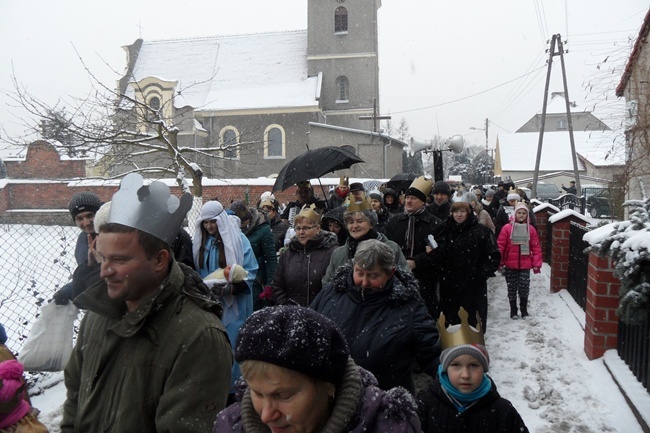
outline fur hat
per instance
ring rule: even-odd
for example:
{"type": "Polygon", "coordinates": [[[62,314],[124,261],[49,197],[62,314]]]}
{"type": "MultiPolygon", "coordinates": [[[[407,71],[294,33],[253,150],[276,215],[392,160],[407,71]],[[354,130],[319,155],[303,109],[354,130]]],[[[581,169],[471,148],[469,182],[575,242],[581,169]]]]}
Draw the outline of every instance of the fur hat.
{"type": "Polygon", "coordinates": [[[493,189],[490,188],[486,190],[485,196],[486,198],[493,197],[496,193],[497,192],[493,189]]]}
{"type": "Polygon", "coordinates": [[[507,201],[515,200],[520,201],[521,199],[522,198],[518,194],[514,192],[510,192],[507,196],[507,201]]]}
{"type": "Polygon", "coordinates": [[[5,344],[7,340],[7,337],[4,326],[0,323],[0,344],[5,344]]]}
{"type": "Polygon", "coordinates": [[[298,372],[310,377],[336,384],[342,379],[348,362],[349,352],[346,341],[338,327],[332,320],[309,308],[289,305],[269,307],[254,312],[244,323],[239,331],[235,352],[235,359],[240,363],[247,360],[256,360],[266,362],[298,372]]]}
{"type": "Polygon", "coordinates": [[[24,385],[22,380],[23,376],[23,365],[19,362],[15,360],[8,360],[0,363],[0,401],[0,405],[4,406],[0,420],[0,430],[13,425],[30,412],[30,405],[23,399],[24,385]]]}
{"type": "Polygon", "coordinates": [[[449,184],[447,182],[443,181],[436,181],[431,192],[431,194],[445,194],[448,196],[452,195],[451,194],[451,188],[449,184]]]}
{"type": "Polygon", "coordinates": [[[101,202],[98,196],[91,192],[82,192],[74,195],[69,203],[68,208],[73,220],[74,220],[79,213],[89,211],[94,213],[98,211],[101,206],[101,202]]]}
{"type": "Polygon", "coordinates": [[[449,366],[456,357],[463,355],[470,355],[476,358],[481,364],[485,372],[489,372],[489,354],[485,346],[475,343],[473,344],[464,344],[451,347],[443,350],[440,356],[440,362],[444,371],[446,372],[449,366]]]}
{"type": "Polygon", "coordinates": [[[358,182],[355,182],[350,184],[349,189],[350,192],[355,191],[365,191],[365,189],[362,183],[358,182]]]}
{"type": "Polygon", "coordinates": [[[232,202],[230,206],[230,210],[233,211],[236,216],[242,221],[246,221],[252,219],[252,214],[248,206],[242,201],[239,200],[232,202]]]}

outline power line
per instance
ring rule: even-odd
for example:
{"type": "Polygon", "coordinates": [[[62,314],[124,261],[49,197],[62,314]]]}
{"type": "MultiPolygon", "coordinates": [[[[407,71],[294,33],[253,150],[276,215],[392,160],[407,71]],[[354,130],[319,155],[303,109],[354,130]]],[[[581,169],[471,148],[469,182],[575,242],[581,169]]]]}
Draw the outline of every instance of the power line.
{"type": "Polygon", "coordinates": [[[464,100],[483,94],[511,83],[529,75],[541,69],[545,68],[545,65],[530,72],[505,82],[485,90],[463,97],[453,100],[429,106],[411,109],[399,111],[392,112],[392,114],[399,114],[417,111],[435,108],[464,100]]]}

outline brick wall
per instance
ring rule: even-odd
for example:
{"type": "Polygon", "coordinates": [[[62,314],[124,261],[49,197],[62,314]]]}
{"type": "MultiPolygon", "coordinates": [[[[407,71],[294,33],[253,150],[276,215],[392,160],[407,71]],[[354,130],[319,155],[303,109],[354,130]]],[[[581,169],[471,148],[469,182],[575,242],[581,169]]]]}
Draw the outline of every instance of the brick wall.
{"type": "Polygon", "coordinates": [[[535,221],[535,227],[540,241],[540,245],[542,250],[542,257],[543,261],[548,263],[547,252],[546,245],[547,247],[547,232],[549,225],[548,221],[549,215],[548,210],[549,209],[545,208],[542,210],[534,213],[535,221]]]}
{"type": "Polygon", "coordinates": [[[46,141],[39,140],[29,145],[25,160],[4,160],[8,178],[33,179],[61,179],[82,178],[86,176],[86,159],[64,159],[62,160],[57,150],[51,144],[46,141]]]}
{"type": "Polygon", "coordinates": [[[589,254],[589,266],[587,288],[587,297],[585,326],[584,349],[589,359],[595,359],[603,356],[604,352],[617,347],[618,333],[618,317],[615,312],[619,304],[620,281],[614,275],[614,268],[610,257],[600,257],[593,252],[589,254]]]}

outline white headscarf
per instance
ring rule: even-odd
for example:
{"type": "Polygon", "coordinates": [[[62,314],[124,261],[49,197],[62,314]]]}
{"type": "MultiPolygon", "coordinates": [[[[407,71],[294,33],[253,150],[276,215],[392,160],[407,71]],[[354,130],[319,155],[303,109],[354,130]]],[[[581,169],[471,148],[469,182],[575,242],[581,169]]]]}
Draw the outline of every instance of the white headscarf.
{"type": "Polygon", "coordinates": [[[231,218],[226,212],[222,204],[217,201],[208,201],[203,206],[201,210],[200,216],[195,223],[195,233],[193,241],[193,254],[195,262],[200,268],[203,264],[198,261],[199,250],[201,246],[202,238],[202,233],[201,228],[203,221],[210,220],[215,220],[224,246],[226,265],[243,264],[244,258],[241,239],[240,238],[240,229],[235,219],[231,218]]]}

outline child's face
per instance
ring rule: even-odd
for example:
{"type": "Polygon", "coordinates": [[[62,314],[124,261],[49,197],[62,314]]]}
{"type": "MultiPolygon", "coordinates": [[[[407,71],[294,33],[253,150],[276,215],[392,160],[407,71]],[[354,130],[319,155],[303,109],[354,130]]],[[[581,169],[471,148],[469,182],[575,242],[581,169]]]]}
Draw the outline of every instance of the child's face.
{"type": "Polygon", "coordinates": [[[522,209],[518,209],[515,214],[517,221],[521,223],[525,221],[526,221],[527,216],[528,212],[526,210],[522,209]]]}
{"type": "Polygon", "coordinates": [[[452,361],[447,370],[448,377],[452,385],[463,394],[468,394],[474,391],[481,385],[483,378],[484,370],[481,363],[474,357],[470,355],[460,355],[452,361]]]}

